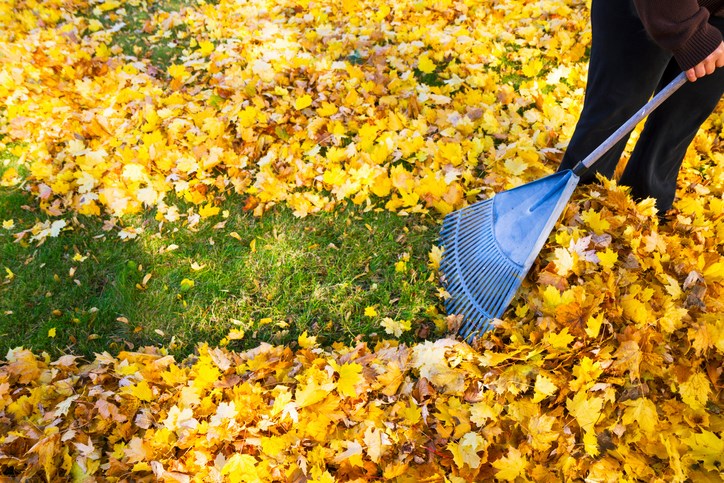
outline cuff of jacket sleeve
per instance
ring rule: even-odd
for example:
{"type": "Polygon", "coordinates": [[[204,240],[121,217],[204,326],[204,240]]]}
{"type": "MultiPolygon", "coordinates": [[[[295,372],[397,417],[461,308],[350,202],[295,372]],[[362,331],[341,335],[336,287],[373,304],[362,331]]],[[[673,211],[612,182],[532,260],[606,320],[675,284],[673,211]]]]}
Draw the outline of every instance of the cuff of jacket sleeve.
{"type": "Polygon", "coordinates": [[[693,67],[702,61],[715,50],[723,41],[722,33],[715,27],[707,23],[705,28],[697,32],[681,47],[673,51],[674,57],[681,68],[685,71],[693,67]]]}

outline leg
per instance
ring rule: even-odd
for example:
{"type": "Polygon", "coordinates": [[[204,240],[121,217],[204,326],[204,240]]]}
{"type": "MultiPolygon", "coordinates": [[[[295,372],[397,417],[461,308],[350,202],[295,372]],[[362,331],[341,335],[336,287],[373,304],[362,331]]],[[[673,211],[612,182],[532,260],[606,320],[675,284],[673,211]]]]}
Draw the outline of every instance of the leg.
{"type": "MultiPolygon", "coordinates": [[[[637,198],[654,197],[657,201],[656,206],[661,215],[670,209],[675,198],[677,178],[681,164],[688,148],[701,125],[715,109],[724,92],[724,68],[719,68],[715,72],[692,83],[685,84],[655,111],[649,117],[621,178],[621,184],[631,186],[633,196],[637,198]]],[[[661,87],[681,71],[673,60],[663,77],[661,87]]],[[[724,18],[713,17],[711,22],[724,31],[724,18]]]]}
{"type": "MultiPolygon", "coordinates": [[[[593,0],[591,10],[592,44],[583,110],[560,166],[558,170],[569,169],[583,159],[649,100],[671,58],[671,54],[658,47],[648,36],[636,13],[632,0],[593,0]]],[[[596,172],[608,177],[612,176],[626,143],[627,137],[604,155],[581,179],[583,183],[595,180],[596,172]]]]}

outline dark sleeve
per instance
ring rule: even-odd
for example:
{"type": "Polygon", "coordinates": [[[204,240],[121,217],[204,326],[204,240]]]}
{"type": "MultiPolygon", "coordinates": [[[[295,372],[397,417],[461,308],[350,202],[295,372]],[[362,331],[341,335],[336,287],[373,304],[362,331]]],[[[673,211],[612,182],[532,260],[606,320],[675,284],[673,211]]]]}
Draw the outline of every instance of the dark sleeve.
{"type": "Polygon", "coordinates": [[[708,22],[710,14],[708,10],[700,6],[696,0],[634,0],[637,11],[647,31],[654,41],[664,48],[672,52],[682,70],[687,70],[702,61],[722,43],[722,35],[720,31],[708,22]]]}

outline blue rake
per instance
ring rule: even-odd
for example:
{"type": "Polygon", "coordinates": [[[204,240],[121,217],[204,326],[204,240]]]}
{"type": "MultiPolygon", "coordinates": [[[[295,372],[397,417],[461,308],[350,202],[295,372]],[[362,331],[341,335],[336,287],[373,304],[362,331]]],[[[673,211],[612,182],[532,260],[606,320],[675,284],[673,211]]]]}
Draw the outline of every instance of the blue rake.
{"type": "Polygon", "coordinates": [[[451,296],[445,301],[446,313],[463,316],[458,334],[469,340],[491,329],[493,320],[501,317],[510,303],[550,234],[578,183],[581,175],[630,132],[635,126],[687,81],[685,74],[681,73],[588,156],[573,167],[506,191],[451,213],[444,218],[440,238],[443,253],[440,268],[442,285],[451,296]]]}

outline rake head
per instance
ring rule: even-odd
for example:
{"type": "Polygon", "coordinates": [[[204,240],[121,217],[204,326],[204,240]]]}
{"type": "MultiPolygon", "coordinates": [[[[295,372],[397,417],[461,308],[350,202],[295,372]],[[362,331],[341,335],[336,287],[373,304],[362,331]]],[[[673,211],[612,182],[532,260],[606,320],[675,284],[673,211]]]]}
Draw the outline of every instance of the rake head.
{"type": "Polygon", "coordinates": [[[501,193],[452,213],[445,217],[439,242],[444,249],[441,264],[442,284],[451,297],[445,301],[447,313],[461,315],[463,319],[459,334],[468,340],[490,329],[493,320],[501,317],[521,284],[565,206],[579,179],[572,171],[566,170],[501,193]]]}

